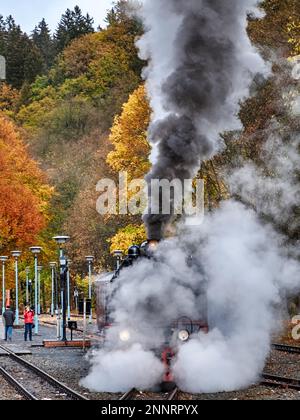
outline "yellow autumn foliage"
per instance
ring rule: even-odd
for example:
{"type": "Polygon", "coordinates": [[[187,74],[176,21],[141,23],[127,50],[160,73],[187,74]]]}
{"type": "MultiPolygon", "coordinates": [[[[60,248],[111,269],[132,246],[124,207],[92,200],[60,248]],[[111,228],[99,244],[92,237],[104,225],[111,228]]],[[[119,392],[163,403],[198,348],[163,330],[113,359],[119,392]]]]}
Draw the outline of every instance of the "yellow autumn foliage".
{"type": "Polygon", "coordinates": [[[144,225],[129,225],[124,228],[118,231],[118,233],[112,238],[109,241],[111,245],[110,249],[112,253],[117,250],[122,250],[125,254],[129,247],[135,244],[139,245],[146,240],[146,231],[144,225]]]}
{"type": "Polygon", "coordinates": [[[292,21],[292,22],[288,24],[287,30],[289,35],[289,44],[291,44],[292,48],[292,55],[295,56],[300,55],[300,20],[296,21],[292,21]]]}
{"type": "Polygon", "coordinates": [[[147,140],[147,129],[149,125],[151,112],[147,98],[144,85],[142,85],[131,95],[127,103],[123,107],[123,111],[121,115],[116,117],[110,135],[110,140],[115,149],[107,156],[107,162],[114,171],[119,172],[123,171],[128,173],[129,179],[135,179],[144,177],[150,167],[149,157],[151,148],[147,140]]]}

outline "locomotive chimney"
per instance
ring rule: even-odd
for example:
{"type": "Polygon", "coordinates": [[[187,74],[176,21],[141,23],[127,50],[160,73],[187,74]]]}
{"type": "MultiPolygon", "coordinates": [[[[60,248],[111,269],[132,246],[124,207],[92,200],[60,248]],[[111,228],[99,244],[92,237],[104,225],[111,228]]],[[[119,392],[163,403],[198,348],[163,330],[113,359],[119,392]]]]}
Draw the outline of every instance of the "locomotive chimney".
{"type": "Polygon", "coordinates": [[[148,256],[153,256],[157,249],[159,244],[160,240],[154,239],[149,239],[147,240],[146,251],[147,249],[146,254],[148,256]]]}

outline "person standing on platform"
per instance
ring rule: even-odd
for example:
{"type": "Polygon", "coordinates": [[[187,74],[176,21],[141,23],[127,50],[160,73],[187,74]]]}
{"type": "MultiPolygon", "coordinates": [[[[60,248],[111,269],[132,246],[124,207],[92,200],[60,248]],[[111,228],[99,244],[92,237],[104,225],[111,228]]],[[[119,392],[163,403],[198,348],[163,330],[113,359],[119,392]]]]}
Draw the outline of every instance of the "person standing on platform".
{"type": "Polygon", "coordinates": [[[13,311],[10,307],[11,306],[7,306],[7,307],[4,313],[3,312],[3,316],[5,327],[5,341],[12,341],[13,326],[14,324],[15,319],[15,315],[13,311]]]}
{"type": "Polygon", "coordinates": [[[24,337],[25,341],[27,341],[29,335],[29,340],[32,341],[32,334],[34,323],[34,318],[35,314],[33,310],[29,307],[26,307],[25,310],[24,314],[25,332],[24,337]]]}

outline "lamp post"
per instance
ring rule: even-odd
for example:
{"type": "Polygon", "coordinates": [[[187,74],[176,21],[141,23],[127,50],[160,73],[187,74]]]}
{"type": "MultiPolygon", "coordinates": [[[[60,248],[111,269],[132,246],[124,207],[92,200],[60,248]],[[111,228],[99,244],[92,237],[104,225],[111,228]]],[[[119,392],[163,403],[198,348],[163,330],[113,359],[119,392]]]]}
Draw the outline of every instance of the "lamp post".
{"type": "Polygon", "coordinates": [[[16,306],[15,315],[15,322],[18,327],[19,324],[19,281],[18,264],[18,260],[21,255],[21,252],[19,251],[14,251],[13,250],[12,255],[15,259],[15,308],[16,306]]]}
{"type": "Polygon", "coordinates": [[[120,250],[115,250],[113,254],[117,261],[117,270],[121,269],[120,268],[123,255],[123,252],[120,250]]]}
{"type": "Polygon", "coordinates": [[[0,260],[2,263],[2,315],[5,311],[6,295],[5,278],[5,265],[8,260],[8,257],[6,256],[2,256],[1,255],[0,260]]]}
{"type": "Polygon", "coordinates": [[[74,294],[74,298],[75,302],[76,312],[78,311],[78,304],[79,292],[77,288],[77,286],[75,286],[74,294]]]}
{"type": "Polygon", "coordinates": [[[41,278],[42,266],[38,266],[38,315],[41,315],[41,278]]]}
{"type": "Polygon", "coordinates": [[[92,256],[86,256],[86,260],[88,264],[89,276],[89,289],[88,296],[91,303],[91,308],[89,318],[89,323],[92,324],[92,265],[94,261],[94,257],[92,256]]]}
{"type": "Polygon", "coordinates": [[[29,301],[29,279],[30,269],[28,266],[25,270],[26,276],[26,296],[25,301],[26,299],[26,305],[28,305],[29,301]]]}
{"type": "Polygon", "coordinates": [[[50,263],[51,273],[51,315],[53,318],[54,314],[54,298],[55,280],[55,276],[56,262],[52,262],[50,263]]]}
{"type": "Polygon", "coordinates": [[[70,270],[71,260],[68,259],[68,263],[67,280],[67,313],[68,319],[70,322],[71,318],[71,311],[70,294],[70,270]]]}
{"type": "Polygon", "coordinates": [[[32,280],[29,279],[28,285],[29,299],[28,304],[29,302],[30,309],[32,305],[31,293],[32,295],[32,280]]]}
{"type": "Polygon", "coordinates": [[[33,254],[34,255],[34,259],[35,265],[34,263],[35,269],[35,334],[38,334],[39,330],[39,326],[38,307],[38,257],[42,250],[42,248],[40,247],[31,247],[30,250],[33,254]]]}
{"type": "Polygon", "coordinates": [[[70,236],[57,236],[53,238],[59,246],[59,254],[60,272],[61,290],[61,294],[62,320],[62,341],[67,342],[66,332],[67,326],[66,319],[67,315],[66,308],[66,287],[67,279],[68,265],[68,261],[65,255],[63,246],[70,240],[70,236]]]}

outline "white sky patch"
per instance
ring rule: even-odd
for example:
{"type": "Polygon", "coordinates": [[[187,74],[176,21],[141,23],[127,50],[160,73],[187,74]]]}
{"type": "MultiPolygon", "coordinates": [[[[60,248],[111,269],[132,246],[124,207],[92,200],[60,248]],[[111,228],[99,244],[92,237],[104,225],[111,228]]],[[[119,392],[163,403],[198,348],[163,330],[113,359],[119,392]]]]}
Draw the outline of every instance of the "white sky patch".
{"type": "Polygon", "coordinates": [[[57,25],[63,13],[69,8],[73,9],[77,5],[81,8],[84,14],[89,13],[95,20],[95,27],[99,25],[104,26],[104,22],[107,12],[113,5],[113,0],[53,0],[46,2],[43,0],[28,0],[24,1],[16,0],[12,0],[8,2],[1,1],[1,9],[0,13],[5,17],[11,14],[26,33],[30,33],[39,22],[44,18],[45,18],[52,31],[55,31],[57,25]]]}

